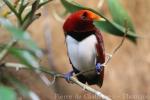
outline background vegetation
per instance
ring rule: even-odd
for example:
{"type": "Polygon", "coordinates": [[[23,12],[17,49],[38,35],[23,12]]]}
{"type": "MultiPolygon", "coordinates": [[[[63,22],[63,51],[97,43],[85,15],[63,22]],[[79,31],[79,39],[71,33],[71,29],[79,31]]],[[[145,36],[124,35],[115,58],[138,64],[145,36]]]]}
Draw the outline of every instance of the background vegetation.
{"type": "MultiPolygon", "coordinates": [[[[52,100],[83,99],[87,100],[96,99],[94,96],[73,84],[68,84],[65,80],[61,79],[56,79],[54,84],[50,85],[49,86],[45,76],[35,69],[42,67],[48,69],[47,71],[56,71],[61,73],[65,73],[72,69],[68,59],[67,54],[62,27],[64,21],[66,17],[69,13],[79,9],[86,9],[93,8],[89,9],[101,15],[105,16],[106,22],[101,23],[95,22],[96,26],[103,30],[102,34],[104,38],[106,52],[111,52],[114,48],[114,47],[123,39],[115,35],[124,36],[125,26],[125,22],[127,22],[127,26],[129,30],[127,34],[128,40],[125,41],[122,47],[114,56],[106,68],[105,73],[104,86],[100,89],[95,86],[91,86],[99,90],[113,99],[118,100],[126,99],[137,100],[145,100],[150,99],[150,85],[149,87],[150,80],[149,76],[150,54],[150,45],[149,47],[150,39],[149,30],[150,18],[148,12],[150,8],[150,1],[146,0],[133,0],[135,1],[127,0],[126,1],[120,0],[107,0],[103,2],[103,0],[82,0],[48,0],[48,2],[45,0],[2,0],[0,3],[0,50],[0,65],[1,63],[0,72],[0,100],[14,100],[23,98],[24,99],[29,99],[38,100],[38,98],[45,100],[52,100]],[[6,67],[5,68],[6,64],[15,64],[21,63],[27,65],[32,70],[27,70],[21,69],[17,71],[14,68],[6,67]],[[110,33],[114,35],[112,35],[104,33],[110,33]],[[75,3],[70,1],[75,1],[75,3]],[[6,52],[8,52],[6,56],[6,52]]],[[[53,77],[47,76],[49,80],[53,80],[53,77]]]]}

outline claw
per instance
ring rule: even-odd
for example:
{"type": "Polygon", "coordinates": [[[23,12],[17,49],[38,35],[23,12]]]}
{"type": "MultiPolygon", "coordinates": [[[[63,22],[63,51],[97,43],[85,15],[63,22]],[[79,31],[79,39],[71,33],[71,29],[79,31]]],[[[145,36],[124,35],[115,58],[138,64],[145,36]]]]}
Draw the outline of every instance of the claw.
{"type": "Polygon", "coordinates": [[[70,81],[70,77],[73,76],[74,71],[71,71],[65,74],[64,75],[65,78],[68,83],[70,81]]]}
{"type": "Polygon", "coordinates": [[[97,63],[96,66],[96,70],[97,74],[100,74],[101,70],[102,72],[103,66],[103,65],[99,63],[97,63]]]}

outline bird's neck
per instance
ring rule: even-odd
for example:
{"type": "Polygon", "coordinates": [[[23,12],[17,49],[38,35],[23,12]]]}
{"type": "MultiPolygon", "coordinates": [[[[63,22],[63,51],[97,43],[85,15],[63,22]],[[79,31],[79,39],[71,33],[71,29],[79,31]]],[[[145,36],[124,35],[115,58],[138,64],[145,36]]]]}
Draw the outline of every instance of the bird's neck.
{"type": "Polygon", "coordinates": [[[80,32],[68,32],[67,35],[69,35],[75,39],[75,40],[80,41],[84,40],[84,39],[93,34],[95,34],[95,30],[91,30],[93,31],[80,32]]]}

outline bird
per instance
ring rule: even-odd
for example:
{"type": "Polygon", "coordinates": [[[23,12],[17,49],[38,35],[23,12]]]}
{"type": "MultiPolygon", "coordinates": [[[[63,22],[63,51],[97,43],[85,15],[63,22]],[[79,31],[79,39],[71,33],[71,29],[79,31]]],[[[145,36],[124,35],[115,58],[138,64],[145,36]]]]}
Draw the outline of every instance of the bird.
{"type": "Polygon", "coordinates": [[[104,21],[105,19],[100,16],[89,10],[79,10],[74,12],[70,15],[68,17],[65,21],[63,25],[63,27],[65,38],[66,45],[67,51],[68,56],[73,69],[73,70],[65,74],[65,76],[66,80],[70,80],[69,79],[73,74],[73,73],[77,74],[77,79],[81,82],[85,84],[87,83],[89,85],[97,85],[100,87],[101,87],[103,83],[104,73],[104,68],[103,64],[105,63],[105,51],[103,38],[101,33],[99,29],[94,25],[94,21],[104,21]]]}

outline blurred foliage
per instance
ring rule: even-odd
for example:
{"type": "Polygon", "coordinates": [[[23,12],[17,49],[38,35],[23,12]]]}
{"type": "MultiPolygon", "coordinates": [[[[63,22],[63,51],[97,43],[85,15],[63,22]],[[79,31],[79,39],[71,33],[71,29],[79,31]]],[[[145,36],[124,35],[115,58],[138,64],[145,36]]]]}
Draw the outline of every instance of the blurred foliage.
{"type": "Polygon", "coordinates": [[[125,24],[125,21],[127,21],[130,31],[133,31],[131,32],[135,33],[135,30],[132,22],[128,14],[125,10],[121,5],[119,1],[120,0],[106,0],[108,1],[108,5],[110,6],[108,6],[110,10],[110,12],[112,16],[113,21],[122,26],[123,28],[125,24]]]}
{"type": "Polygon", "coordinates": [[[1,85],[0,88],[0,100],[17,100],[16,94],[14,90],[12,88],[1,85]]]}
{"type": "Polygon", "coordinates": [[[4,18],[0,18],[0,22],[3,27],[8,31],[9,31],[10,34],[11,32],[11,36],[16,40],[19,42],[20,42],[25,45],[28,49],[35,53],[35,54],[37,57],[42,55],[42,51],[38,48],[37,44],[33,41],[29,33],[18,28],[13,25],[9,20],[4,18]]]}
{"type": "MultiPolygon", "coordinates": [[[[29,99],[34,100],[39,100],[38,97],[39,98],[36,94],[33,96],[34,91],[33,93],[26,85],[22,84],[19,80],[14,77],[10,76],[7,76],[7,78],[10,82],[12,85],[13,83],[13,85],[16,89],[19,95],[20,95],[26,100],[31,100],[29,99]],[[32,99],[35,95],[37,98],[37,99],[32,99]]],[[[6,99],[5,98],[5,100],[6,100],[6,99]]],[[[8,100],[9,100],[9,99],[8,98],[8,100]]]]}
{"type": "MultiPolygon", "coordinates": [[[[2,49],[0,53],[1,59],[5,57],[7,53],[11,53],[14,56],[22,63],[30,67],[30,68],[34,67],[38,68],[40,65],[38,59],[43,56],[42,52],[35,42],[33,41],[31,35],[30,37],[30,33],[27,32],[27,29],[32,23],[35,19],[39,18],[41,14],[36,12],[37,10],[52,0],[2,0],[4,1],[0,1],[0,13],[2,13],[0,17],[0,26],[1,28],[6,30],[11,34],[10,37],[11,37],[13,41],[12,41],[11,45],[7,44],[5,45],[1,43],[0,47],[3,47],[0,49],[2,49]],[[10,21],[8,17],[10,14],[15,15],[18,22],[14,24],[10,21]],[[21,48],[15,47],[15,44],[19,42],[21,44],[23,44],[23,48],[21,48]],[[11,10],[8,10],[4,11],[4,8],[7,6],[11,10]]],[[[103,15],[97,11],[91,8],[85,7],[79,4],[73,0],[61,0],[62,5],[66,8],[67,11],[72,13],[73,12],[82,9],[86,9],[92,11],[97,14],[104,18],[107,21],[99,22],[94,22],[95,25],[100,29],[114,35],[120,36],[124,36],[125,30],[125,22],[127,22],[127,25],[129,29],[129,31],[127,34],[128,39],[135,43],[138,36],[135,34],[135,30],[134,28],[131,20],[127,13],[117,0],[108,0],[108,3],[112,17],[112,22],[103,15]]],[[[0,86],[0,100],[16,100],[16,95],[15,91],[11,88],[1,85],[0,86]]],[[[25,96],[27,95],[29,98],[29,94],[30,90],[20,82],[16,79],[13,77],[9,78],[8,77],[8,81],[13,84],[15,84],[17,91],[19,91],[20,95],[25,96]]]]}
{"type": "MultiPolygon", "coordinates": [[[[43,55],[41,50],[37,45],[32,39],[32,38],[28,32],[26,30],[30,25],[33,21],[40,17],[40,13],[36,13],[37,10],[44,5],[50,1],[52,0],[38,0],[34,1],[32,0],[32,2],[24,0],[17,0],[13,1],[3,0],[3,5],[0,6],[2,7],[6,7],[6,4],[10,11],[6,10],[5,14],[0,14],[4,16],[1,16],[0,19],[0,25],[1,29],[3,29],[7,30],[10,34],[10,37],[13,39],[7,44],[1,44],[1,51],[0,56],[1,60],[6,57],[4,56],[8,53],[12,54],[12,55],[22,63],[26,65],[30,68],[37,68],[40,66],[38,60],[43,55]],[[15,15],[17,19],[17,25],[12,23],[9,19],[9,14],[10,16],[15,15]],[[15,44],[18,43],[21,45],[21,48],[16,47],[15,44]]],[[[13,76],[9,76],[11,75],[5,73],[5,79],[15,87],[17,93],[24,98],[26,98],[31,99],[35,97],[38,98],[34,92],[29,90],[29,89],[13,76]]],[[[1,99],[0,100],[17,100],[15,91],[13,91],[9,89],[5,86],[6,87],[5,91],[4,89],[0,91],[5,93],[1,94],[5,96],[0,96],[1,99]],[[15,98],[13,99],[12,95],[13,96],[14,94],[15,98]],[[12,99],[9,99],[9,94],[11,98],[12,99]]],[[[3,63],[0,65],[3,66],[3,63]]],[[[2,10],[1,13],[3,13],[2,10]]]]}
{"type": "Polygon", "coordinates": [[[9,51],[12,55],[19,59],[20,62],[26,65],[27,65],[32,68],[33,67],[38,68],[39,66],[39,64],[37,60],[34,56],[35,55],[31,55],[33,54],[29,52],[29,51],[17,48],[10,48],[9,51]]]}
{"type": "Polygon", "coordinates": [[[120,36],[124,36],[125,32],[125,27],[126,29],[125,25],[127,21],[127,27],[131,30],[129,31],[128,31],[127,35],[128,39],[129,39],[135,43],[136,43],[136,37],[137,39],[138,35],[136,35],[134,30],[133,25],[127,13],[123,8],[118,2],[119,1],[113,0],[108,0],[109,2],[109,6],[111,10],[112,8],[111,13],[113,17],[113,21],[111,21],[108,19],[103,15],[95,10],[91,8],[85,7],[77,3],[72,0],[61,0],[62,5],[63,4],[67,11],[72,12],[74,12],[78,10],[85,9],[89,10],[96,13],[97,14],[105,19],[107,21],[102,22],[102,21],[99,22],[95,22],[95,25],[100,29],[114,35],[120,36]]]}

